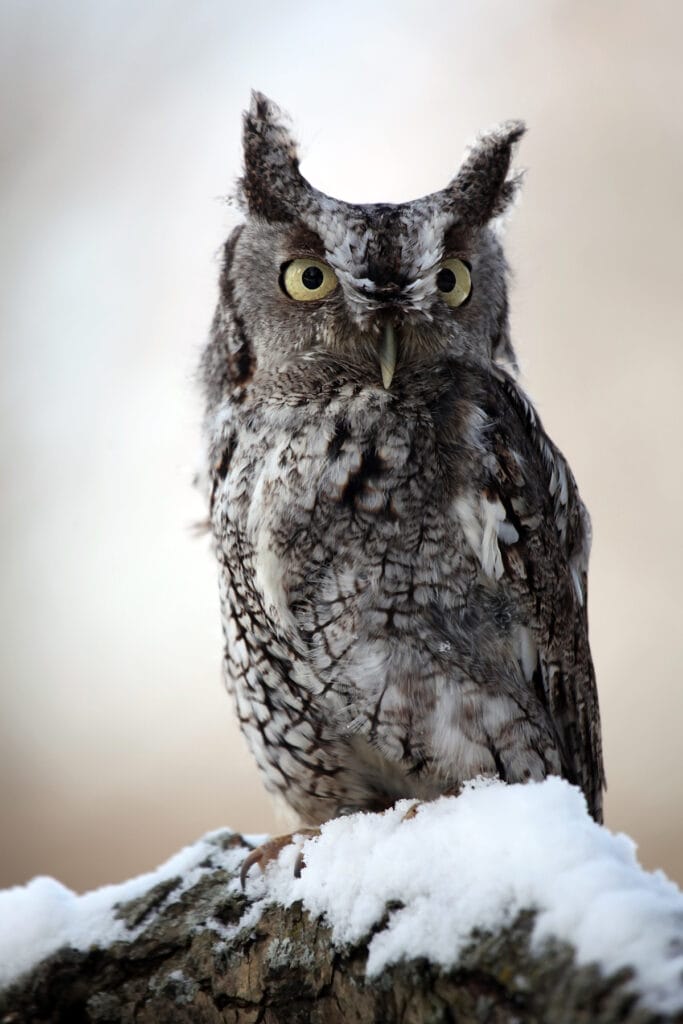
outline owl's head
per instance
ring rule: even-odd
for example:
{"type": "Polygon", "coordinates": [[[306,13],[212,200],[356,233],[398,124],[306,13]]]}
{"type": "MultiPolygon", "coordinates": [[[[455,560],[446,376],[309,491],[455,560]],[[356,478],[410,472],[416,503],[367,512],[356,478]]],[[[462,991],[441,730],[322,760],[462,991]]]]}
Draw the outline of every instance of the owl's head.
{"type": "Polygon", "coordinates": [[[391,387],[396,375],[413,370],[421,361],[461,355],[474,360],[515,362],[509,339],[506,291],[506,266],[495,224],[515,194],[520,176],[509,176],[512,149],[525,130],[522,122],[508,122],[482,138],[470,149],[456,176],[444,189],[415,201],[398,204],[355,205],[336,200],[315,189],[300,173],[296,147],[279,107],[257,92],[244,119],[244,174],[240,182],[240,200],[247,220],[231,247],[229,292],[235,315],[251,343],[256,366],[275,371],[292,358],[326,355],[361,368],[377,386],[391,387]]]}

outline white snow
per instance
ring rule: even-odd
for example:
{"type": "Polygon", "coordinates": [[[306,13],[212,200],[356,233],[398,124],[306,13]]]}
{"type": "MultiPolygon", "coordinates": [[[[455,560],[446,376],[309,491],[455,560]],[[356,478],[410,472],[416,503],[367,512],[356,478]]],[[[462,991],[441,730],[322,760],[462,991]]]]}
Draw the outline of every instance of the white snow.
{"type": "MultiPolygon", "coordinates": [[[[288,906],[299,899],[311,914],[324,917],[338,946],[360,942],[385,919],[387,904],[394,905],[384,926],[369,939],[368,976],[404,958],[425,957],[446,968],[455,964],[474,928],[494,930],[513,921],[521,909],[537,910],[532,942],[537,949],[551,936],[572,944],[580,964],[597,963],[608,973],[627,967],[634,968],[633,988],[651,1008],[664,1013],[683,1009],[683,893],[660,872],[647,873],[637,863],[634,842],[593,823],[580,792],[562,780],[553,778],[517,787],[489,781],[473,782],[458,798],[444,798],[419,806],[414,817],[405,817],[413,801],[404,800],[383,814],[357,814],[323,824],[320,836],[304,842],[305,868],[297,880],[292,872],[298,846],[289,845],[261,878],[254,868],[247,884],[252,901],[238,925],[205,922],[221,942],[228,942],[244,928],[255,925],[264,907],[276,901],[288,906]]],[[[64,944],[78,949],[133,938],[145,925],[131,931],[115,916],[114,905],[138,897],[159,882],[182,875],[182,882],[167,898],[173,903],[205,873],[221,866],[234,873],[245,855],[241,846],[223,851],[218,843],[225,830],[207,835],[151,873],[79,896],[50,878],[36,878],[27,885],[0,892],[0,987],[64,944]]]]}
{"type": "Polygon", "coordinates": [[[538,910],[532,940],[536,949],[552,936],[574,945],[579,964],[597,963],[608,973],[630,966],[635,970],[633,987],[652,1008],[668,1013],[683,1008],[683,893],[660,872],[647,873],[638,865],[632,840],[593,823],[579,791],[557,777],[542,782],[516,786],[483,781],[472,784],[458,798],[445,798],[420,806],[414,818],[403,819],[412,802],[404,800],[383,815],[359,814],[324,824],[320,836],[304,843],[305,868],[298,880],[291,876],[295,850],[287,848],[266,874],[264,892],[286,905],[301,899],[306,910],[327,920],[337,944],[357,943],[382,921],[387,903],[401,904],[390,913],[387,925],[370,939],[367,970],[370,977],[403,958],[425,957],[445,967],[455,964],[474,928],[494,929],[512,921],[521,910],[532,908],[538,910]]]}
{"type": "Polygon", "coordinates": [[[169,902],[176,900],[197,881],[204,870],[200,865],[211,855],[214,867],[223,866],[232,871],[238,869],[244,857],[244,848],[220,852],[213,839],[226,835],[224,830],[208,834],[191,846],[184,848],[157,869],[119,884],[110,885],[79,895],[50,877],[36,877],[26,885],[0,890],[0,989],[64,945],[84,951],[94,945],[106,945],[114,941],[133,939],[145,927],[130,929],[115,913],[115,906],[140,896],[159,883],[180,876],[183,882],[170,894],[169,902]]]}

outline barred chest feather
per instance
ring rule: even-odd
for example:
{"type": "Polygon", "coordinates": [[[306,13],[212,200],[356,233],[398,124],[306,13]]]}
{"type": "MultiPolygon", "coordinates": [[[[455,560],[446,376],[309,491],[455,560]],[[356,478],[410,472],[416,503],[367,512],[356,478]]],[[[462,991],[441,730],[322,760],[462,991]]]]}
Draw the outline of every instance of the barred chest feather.
{"type": "MultiPolygon", "coordinates": [[[[503,551],[520,537],[490,485],[506,471],[492,447],[495,437],[489,413],[475,399],[494,384],[471,367],[460,366],[442,382],[429,403],[415,378],[390,393],[348,379],[299,406],[277,393],[235,405],[231,418],[219,417],[212,517],[224,574],[222,592],[230,678],[244,729],[265,774],[293,747],[301,759],[308,742],[324,747],[336,765],[359,764],[366,778],[359,794],[347,793],[350,806],[379,806],[407,792],[430,796],[479,773],[499,773],[510,779],[541,778],[558,763],[549,722],[529,698],[526,683],[536,664],[534,642],[511,588],[501,583],[503,551]]],[[[328,815],[329,807],[316,814],[303,799],[300,812],[308,819],[328,815]]],[[[507,454],[513,472],[520,474],[521,455],[507,454]]]]}

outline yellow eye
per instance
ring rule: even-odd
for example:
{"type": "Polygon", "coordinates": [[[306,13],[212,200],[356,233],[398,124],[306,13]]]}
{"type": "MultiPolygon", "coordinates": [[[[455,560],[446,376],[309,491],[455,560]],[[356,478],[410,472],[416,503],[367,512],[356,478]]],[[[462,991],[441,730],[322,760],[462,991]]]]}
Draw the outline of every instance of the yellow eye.
{"type": "Polygon", "coordinates": [[[436,274],[436,285],[439,294],[449,306],[454,307],[460,306],[468,297],[471,291],[471,277],[469,267],[462,260],[455,258],[444,260],[436,274]]]}
{"type": "Polygon", "coordinates": [[[313,301],[323,299],[329,295],[337,286],[338,282],[336,276],[330,267],[324,262],[309,258],[300,258],[292,261],[285,266],[282,282],[285,292],[293,299],[299,301],[313,301]]]}

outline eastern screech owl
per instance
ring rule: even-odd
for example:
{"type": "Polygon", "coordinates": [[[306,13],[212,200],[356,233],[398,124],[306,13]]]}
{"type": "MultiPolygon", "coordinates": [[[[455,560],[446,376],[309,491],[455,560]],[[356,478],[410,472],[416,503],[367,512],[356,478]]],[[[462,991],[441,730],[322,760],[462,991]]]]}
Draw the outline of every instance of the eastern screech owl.
{"type": "Polygon", "coordinates": [[[402,796],[430,799],[481,773],[514,783],[558,773],[582,788],[593,816],[600,821],[604,781],[597,697],[587,635],[586,578],[591,526],[571,472],[517,382],[508,324],[506,265],[495,225],[520,183],[509,171],[512,150],[525,128],[514,121],[479,139],[446,189],[404,204],[350,205],[317,192],[300,174],[295,146],[276,105],[255,93],[244,123],[245,172],[239,187],[245,219],[225,245],[218,306],[202,364],[211,520],[219,566],[227,677],[241,725],[269,791],[282,799],[302,824],[314,825],[339,814],[386,808],[402,796]]]}

